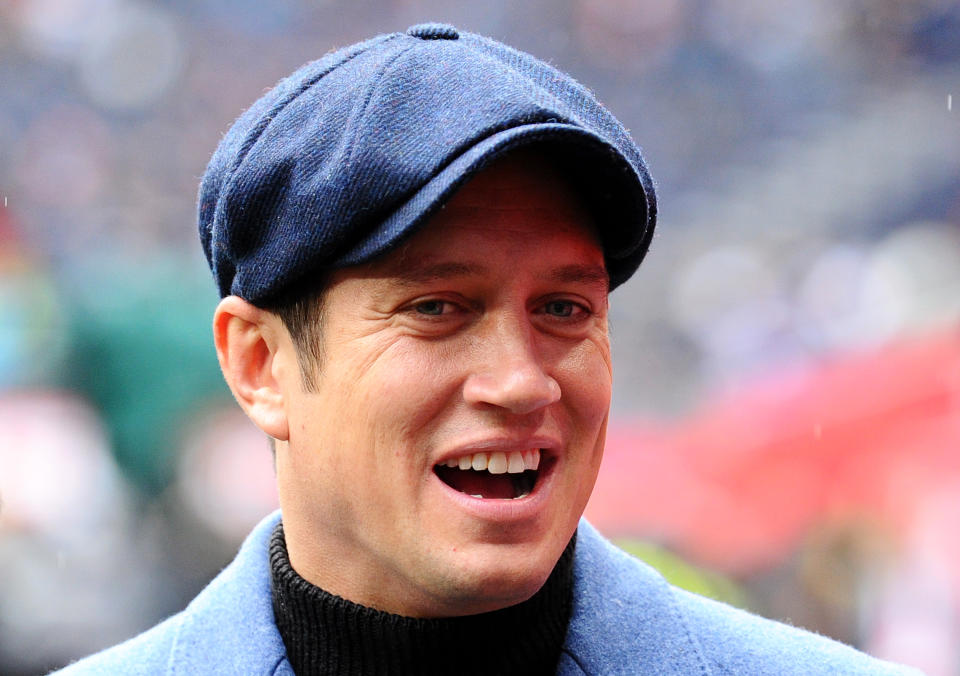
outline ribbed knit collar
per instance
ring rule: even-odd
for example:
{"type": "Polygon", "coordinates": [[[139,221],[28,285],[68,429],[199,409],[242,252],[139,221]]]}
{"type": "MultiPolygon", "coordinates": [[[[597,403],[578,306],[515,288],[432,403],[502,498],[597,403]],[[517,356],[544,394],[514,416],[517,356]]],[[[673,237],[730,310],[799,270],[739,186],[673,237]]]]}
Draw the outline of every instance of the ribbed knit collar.
{"type": "Polygon", "coordinates": [[[355,604],[325,591],[301,578],[290,565],[281,522],[272,533],[270,548],[271,579],[274,615],[293,670],[299,676],[326,675],[409,674],[426,675],[437,674],[530,675],[555,673],[571,611],[572,565],[576,536],[571,540],[544,586],[526,602],[504,609],[479,615],[440,619],[418,619],[391,614],[355,604]]]}

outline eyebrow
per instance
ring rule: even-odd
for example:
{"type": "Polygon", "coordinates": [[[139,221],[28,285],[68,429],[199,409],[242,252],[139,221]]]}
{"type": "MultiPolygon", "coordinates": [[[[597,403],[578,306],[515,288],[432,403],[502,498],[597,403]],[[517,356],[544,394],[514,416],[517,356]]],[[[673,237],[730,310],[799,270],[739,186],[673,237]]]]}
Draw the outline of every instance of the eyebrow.
{"type": "MultiPolygon", "coordinates": [[[[396,283],[406,286],[411,286],[449,278],[488,275],[490,271],[484,265],[454,261],[435,263],[415,263],[405,266],[395,278],[396,283]]],[[[605,266],[596,264],[571,264],[552,269],[546,277],[550,281],[564,283],[581,283],[609,288],[609,276],[605,266]]]]}
{"type": "Polygon", "coordinates": [[[604,265],[585,264],[571,264],[552,270],[548,277],[553,281],[565,283],[584,283],[604,286],[605,288],[609,286],[609,275],[604,265]]]}
{"type": "Polygon", "coordinates": [[[487,270],[483,265],[451,261],[450,262],[428,263],[414,263],[404,266],[396,276],[396,282],[405,286],[411,286],[454,277],[479,276],[486,274],[487,270]]]}

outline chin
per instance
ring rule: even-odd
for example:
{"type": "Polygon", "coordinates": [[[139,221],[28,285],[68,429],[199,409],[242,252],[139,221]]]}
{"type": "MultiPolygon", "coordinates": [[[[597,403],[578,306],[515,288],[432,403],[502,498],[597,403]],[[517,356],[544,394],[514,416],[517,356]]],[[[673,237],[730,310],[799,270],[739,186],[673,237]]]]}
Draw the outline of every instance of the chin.
{"type": "Polygon", "coordinates": [[[569,539],[558,545],[554,542],[520,546],[516,545],[488,545],[459,557],[444,595],[451,601],[447,615],[466,615],[494,611],[524,602],[537,593],[550,576],[569,539]]]}

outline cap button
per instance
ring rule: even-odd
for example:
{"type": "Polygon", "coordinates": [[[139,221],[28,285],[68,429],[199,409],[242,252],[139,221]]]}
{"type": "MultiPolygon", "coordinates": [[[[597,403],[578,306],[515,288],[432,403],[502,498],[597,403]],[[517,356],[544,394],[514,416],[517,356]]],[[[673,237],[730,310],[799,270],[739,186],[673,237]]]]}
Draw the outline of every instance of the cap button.
{"type": "Polygon", "coordinates": [[[414,25],[407,29],[407,34],[411,36],[426,40],[434,40],[438,39],[451,40],[455,40],[459,38],[459,32],[454,26],[442,23],[425,23],[414,25]]]}

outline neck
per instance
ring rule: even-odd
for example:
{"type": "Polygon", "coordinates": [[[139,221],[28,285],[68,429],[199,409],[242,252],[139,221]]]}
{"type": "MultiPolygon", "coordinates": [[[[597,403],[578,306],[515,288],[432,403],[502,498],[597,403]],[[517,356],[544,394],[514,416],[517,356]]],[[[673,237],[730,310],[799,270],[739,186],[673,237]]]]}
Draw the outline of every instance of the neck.
{"type": "Polygon", "coordinates": [[[270,549],[274,614],[295,674],[409,673],[426,674],[553,674],[561,650],[571,607],[572,567],[575,536],[567,547],[544,586],[526,602],[485,614],[439,619],[411,618],[387,613],[356,604],[329,593],[303,579],[290,566],[281,523],[274,532],[270,549]]]}

